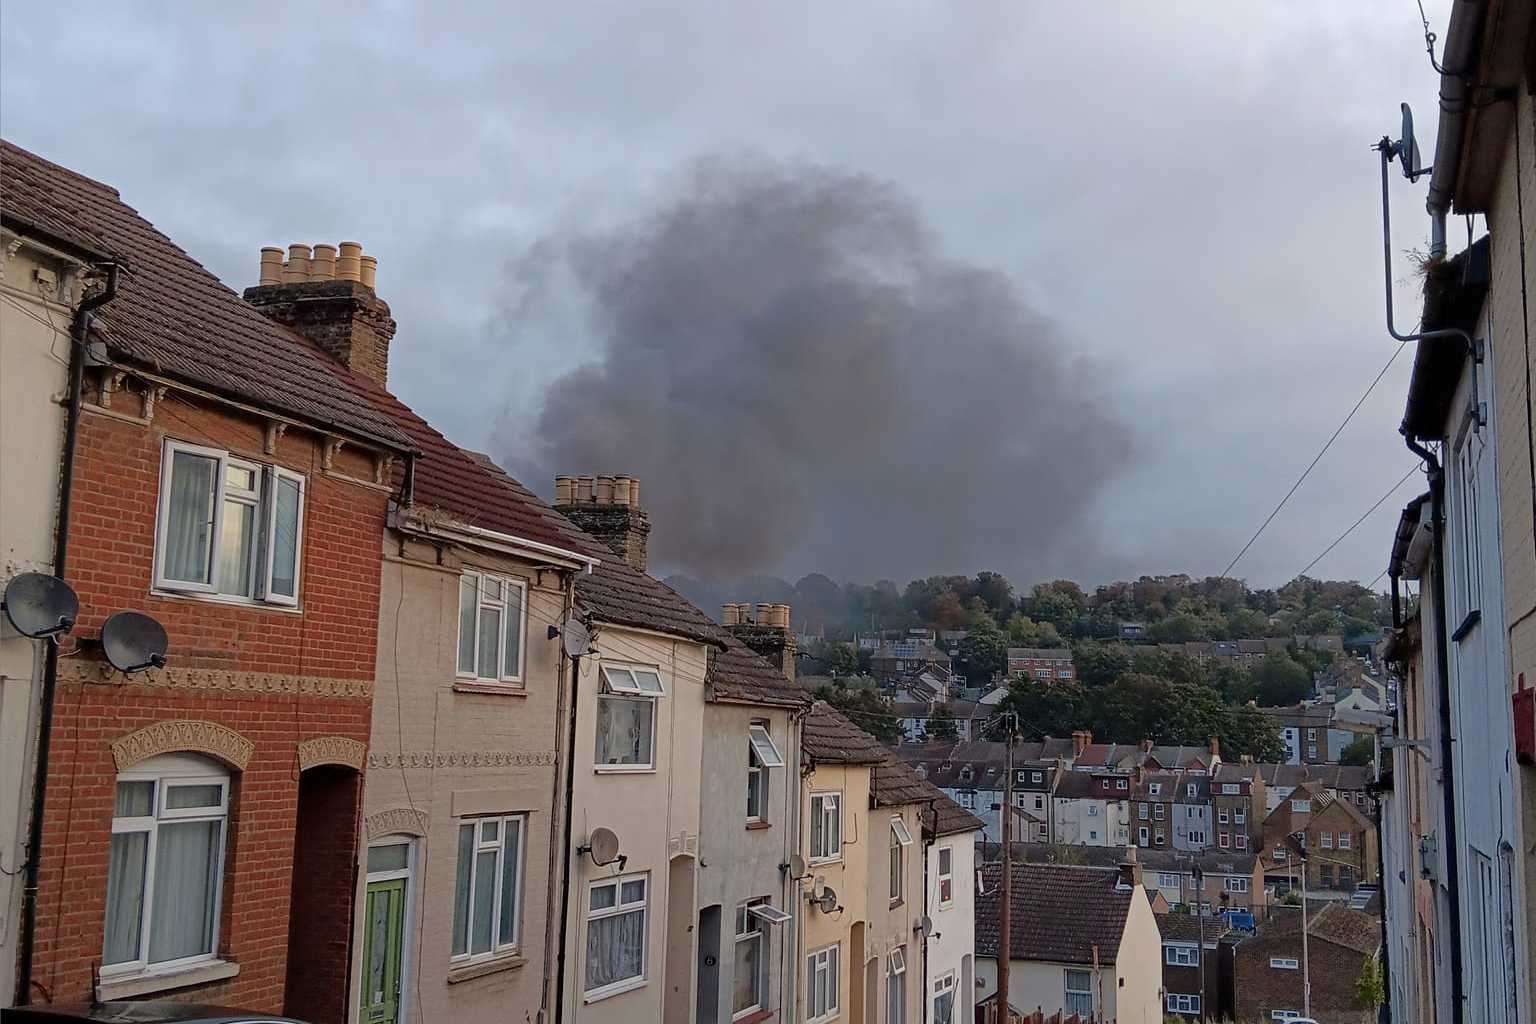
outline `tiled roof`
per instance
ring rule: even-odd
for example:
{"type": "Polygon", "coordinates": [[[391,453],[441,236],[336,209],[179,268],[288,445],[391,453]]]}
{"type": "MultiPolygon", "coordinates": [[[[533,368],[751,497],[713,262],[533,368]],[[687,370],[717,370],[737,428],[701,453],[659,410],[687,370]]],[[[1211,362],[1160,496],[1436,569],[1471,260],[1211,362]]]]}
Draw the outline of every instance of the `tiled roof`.
{"type": "Polygon", "coordinates": [[[378,388],[340,365],[308,340],[273,321],[249,305],[123,201],[116,190],[43,159],[8,142],[0,141],[0,201],[7,222],[26,224],[117,259],[121,265],[118,294],[93,319],[93,331],[116,359],[169,378],[320,426],[406,448],[409,444],[390,416],[373,401],[378,388]]]}
{"type": "Polygon", "coordinates": [[[864,732],[839,711],[826,702],[817,700],[804,721],[802,729],[802,752],[813,763],[876,765],[882,763],[889,753],[875,738],[864,732]]]}
{"type": "MultiPolygon", "coordinates": [[[[1055,864],[1014,864],[1011,874],[1010,925],[1010,958],[1061,963],[1092,964],[1096,946],[1100,963],[1111,964],[1116,961],[1128,911],[1137,890],[1118,888],[1119,869],[1055,864]]],[[[985,891],[976,897],[976,951],[979,956],[999,956],[998,918],[1001,883],[1001,864],[993,863],[982,867],[985,891]]]]}
{"type": "Polygon", "coordinates": [[[788,680],[782,671],[751,650],[726,631],[722,630],[718,634],[727,646],[716,654],[711,663],[708,676],[709,691],[713,698],[740,701],[756,704],[791,707],[803,707],[811,703],[811,695],[788,680]]]}
{"type": "Polygon", "coordinates": [[[1381,943],[1381,921],[1377,917],[1336,904],[1330,904],[1308,922],[1308,933],[1312,936],[1369,955],[1376,953],[1381,943]]]}
{"type": "Polygon", "coordinates": [[[1073,654],[1069,648],[1037,648],[1009,647],[1007,651],[1007,658],[1014,660],[1042,660],[1071,662],[1073,654]]]}
{"type": "Polygon", "coordinates": [[[936,837],[980,831],[985,828],[984,822],[971,812],[961,807],[931,783],[924,782],[924,786],[929,793],[933,814],[924,818],[924,828],[931,835],[936,837]]]}
{"type": "Polygon", "coordinates": [[[938,792],[913,773],[911,769],[888,753],[873,770],[871,778],[871,794],[877,806],[894,806],[907,804],[924,803],[932,798],[930,791],[938,792]]]}
{"type": "Polygon", "coordinates": [[[1170,914],[1157,915],[1157,921],[1163,942],[1200,942],[1202,935],[1205,942],[1215,942],[1232,930],[1225,920],[1219,916],[1209,916],[1201,917],[1191,914],[1170,914]]]}

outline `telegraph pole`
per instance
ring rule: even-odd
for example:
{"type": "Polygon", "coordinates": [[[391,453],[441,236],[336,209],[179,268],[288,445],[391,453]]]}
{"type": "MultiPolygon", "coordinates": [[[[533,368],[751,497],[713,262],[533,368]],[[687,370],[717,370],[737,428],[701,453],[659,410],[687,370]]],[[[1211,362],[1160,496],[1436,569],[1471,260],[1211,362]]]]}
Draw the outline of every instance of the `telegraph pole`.
{"type": "Polygon", "coordinates": [[[1295,833],[1299,838],[1297,845],[1301,847],[1301,873],[1302,959],[1303,985],[1303,1016],[1310,1017],[1310,984],[1307,924],[1307,867],[1308,855],[1304,845],[1305,839],[1304,833],[1295,833]]]}
{"type": "Polygon", "coordinates": [[[1016,714],[1012,711],[1005,711],[1004,720],[1007,731],[1001,827],[1002,853],[999,931],[998,970],[997,974],[998,1024],[1011,1024],[1009,994],[1009,978],[1011,959],[1011,813],[1013,778],[1013,751],[1016,728],[1016,714]]]}
{"type": "MultiPolygon", "coordinates": [[[[1195,913],[1197,917],[1199,932],[1197,952],[1197,966],[1200,978],[1200,1011],[1199,1020],[1203,1021],[1207,1019],[1206,985],[1206,974],[1204,964],[1204,916],[1201,899],[1204,889],[1204,874],[1197,861],[1192,868],[1192,876],[1195,887],[1195,913]]],[[[1192,860],[1198,855],[1192,854],[1192,860]]]]}

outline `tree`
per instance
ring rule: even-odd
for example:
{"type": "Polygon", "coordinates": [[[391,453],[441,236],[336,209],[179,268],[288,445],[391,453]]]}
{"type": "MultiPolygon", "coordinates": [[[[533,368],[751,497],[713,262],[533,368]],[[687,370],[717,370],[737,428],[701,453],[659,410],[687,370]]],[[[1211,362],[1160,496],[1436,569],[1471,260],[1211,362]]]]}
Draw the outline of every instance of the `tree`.
{"type": "Polygon", "coordinates": [[[964,664],[963,670],[969,684],[973,686],[983,686],[990,682],[996,674],[1005,670],[1007,666],[1007,639],[994,627],[985,626],[972,630],[959,644],[958,653],[964,664]]]}
{"type": "Polygon", "coordinates": [[[1013,585],[1000,573],[984,571],[977,574],[971,586],[972,595],[980,599],[998,621],[1005,620],[1013,604],[1013,585]]]}
{"type": "Polygon", "coordinates": [[[850,644],[838,643],[828,645],[826,656],[832,676],[845,676],[857,674],[860,667],[858,654],[850,644]]]}
{"type": "Polygon", "coordinates": [[[1363,735],[1358,737],[1345,746],[1340,756],[1340,763],[1344,765],[1361,766],[1370,764],[1375,756],[1375,745],[1373,737],[1369,735],[1363,735]]]}
{"type": "Polygon", "coordinates": [[[1359,1008],[1374,1011],[1385,1001],[1385,988],[1378,958],[1373,954],[1365,959],[1356,983],[1356,1001],[1359,1008]]]}
{"type": "Polygon", "coordinates": [[[953,714],[946,704],[940,704],[931,713],[926,726],[926,733],[929,739],[951,741],[958,739],[958,733],[953,714]]]}
{"type": "Polygon", "coordinates": [[[860,675],[869,675],[872,671],[872,662],[874,653],[871,649],[859,648],[856,653],[857,659],[857,673],[860,675]]]}
{"type": "Polygon", "coordinates": [[[1265,656],[1253,672],[1253,678],[1256,685],[1258,702],[1263,706],[1276,707],[1294,704],[1305,698],[1311,690],[1311,677],[1306,668],[1285,654],[1272,653],[1265,656]]]}
{"type": "Polygon", "coordinates": [[[1040,735],[1063,736],[1085,727],[1089,702],[1086,689],[1075,682],[1058,682],[1042,685],[1021,677],[1010,683],[1008,694],[1000,706],[1000,710],[1011,710],[1017,713],[1021,725],[1029,732],[1040,735]]]}
{"type": "Polygon", "coordinates": [[[1077,679],[1089,686],[1107,686],[1131,669],[1131,655],[1123,645],[1084,641],[1078,643],[1073,649],[1073,661],[1077,679]]]}
{"type": "Polygon", "coordinates": [[[1030,597],[1023,602],[1024,609],[1034,620],[1050,622],[1060,630],[1069,630],[1078,616],[1086,607],[1087,601],[1080,588],[1071,581],[1058,580],[1050,583],[1036,584],[1030,597]]]}
{"type": "Polygon", "coordinates": [[[1248,703],[1228,708],[1223,727],[1217,733],[1224,758],[1231,760],[1244,754],[1250,755],[1255,761],[1277,762],[1285,759],[1285,749],[1279,727],[1271,718],[1248,703]]]}
{"type": "Polygon", "coordinates": [[[1038,623],[1022,613],[1015,613],[1007,622],[1006,634],[1010,644],[1022,647],[1046,648],[1064,646],[1061,636],[1055,625],[1049,622],[1038,623]]]}
{"type": "Polygon", "coordinates": [[[1152,639],[1161,643],[1183,643],[1209,638],[1210,631],[1206,624],[1196,615],[1180,613],[1170,616],[1152,624],[1149,630],[1152,639]]]}
{"type": "Polygon", "coordinates": [[[838,684],[823,685],[814,692],[817,698],[825,701],[846,715],[861,729],[883,743],[894,744],[901,740],[903,732],[890,701],[882,696],[877,689],[865,687],[851,687],[838,684]]]}

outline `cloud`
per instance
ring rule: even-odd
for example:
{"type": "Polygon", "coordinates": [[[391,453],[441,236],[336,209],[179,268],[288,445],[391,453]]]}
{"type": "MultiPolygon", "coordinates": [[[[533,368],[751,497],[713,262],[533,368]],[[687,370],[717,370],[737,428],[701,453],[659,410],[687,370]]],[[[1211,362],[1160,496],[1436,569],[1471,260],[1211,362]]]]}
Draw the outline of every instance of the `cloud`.
{"type": "Polygon", "coordinates": [[[526,480],[547,490],[555,473],[629,473],[640,478],[653,523],[652,558],[659,565],[705,576],[812,569],[859,578],[993,567],[1031,579],[1056,549],[1086,547],[1086,512],[1133,456],[1133,435],[1106,398],[1103,368],[1072,354],[1062,331],[1030,308],[1008,276],[945,256],[913,200],[889,181],[826,166],[738,156],[702,160],[680,175],[654,207],[611,227],[572,230],[534,244],[512,267],[513,329],[548,335],[544,317],[580,310],[599,357],[552,382],[531,424],[513,409],[502,429],[497,452],[526,480]]]}

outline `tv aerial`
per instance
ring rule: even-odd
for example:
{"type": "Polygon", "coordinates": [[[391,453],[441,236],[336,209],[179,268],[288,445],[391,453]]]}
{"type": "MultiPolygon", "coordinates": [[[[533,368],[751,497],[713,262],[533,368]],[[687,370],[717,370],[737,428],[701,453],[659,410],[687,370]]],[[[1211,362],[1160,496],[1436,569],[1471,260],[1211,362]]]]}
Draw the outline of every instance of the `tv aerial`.
{"type": "Polygon", "coordinates": [[[168,639],[165,629],[156,619],[139,612],[125,611],[111,615],[102,626],[101,643],[104,655],[113,668],[128,674],[151,668],[163,668],[166,663],[165,654],[168,648],[168,639]]]}
{"type": "Polygon", "coordinates": [[[6,618],[17,633],[32,639],[51,638],[70,631],[78,618],[79,610],[78,597],[66,582],[53,575],[35,572],[26,572],[14,576],[6,586],[0,605],[4,610],[6,618]]]}
{"type": "Polygon", "coordinates": [[[622,871],[628,857],[620,853],[620,839],[614,831],[605,827],[599,827],[592,830],[586,843],[578,848],[577,853],[589,855],[595,866],[603,867],[618,862],[622,871]]]}

